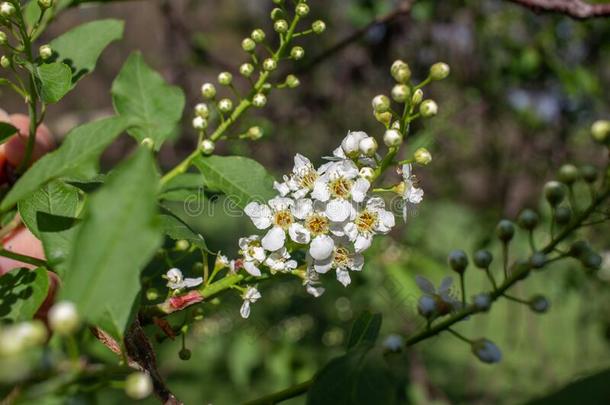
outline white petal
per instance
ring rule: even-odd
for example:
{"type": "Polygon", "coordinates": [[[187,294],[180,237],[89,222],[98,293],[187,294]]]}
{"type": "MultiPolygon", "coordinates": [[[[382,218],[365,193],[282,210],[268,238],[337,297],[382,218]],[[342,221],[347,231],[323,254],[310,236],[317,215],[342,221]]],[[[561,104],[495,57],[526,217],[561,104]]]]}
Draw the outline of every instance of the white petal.
{"type": "Polygon", "coordinates": [[[356,239],[354,243],[354,247],[355,251],[359,253],[362,252],[370,247],[372,243],[372,235],[364,235],[360,234],[356,239]]]}
{"type": "Polygon", "coordinates": [[[304,219],[308,216],[313,212],[313,201],[310,199],[298,199],[295,204],[292,208],[292,212],[293,216],[299,219],[304,219]]]}
{"type": "Polygon", "coordinates": [[[441,293],[441,294],[449,291],[451,287],[453,282],[453,278],[449,276],[443,278],[439,286],[438,292],[441,293]]]}
{"type": "Polygon", "coordinates": [[[177,268],[171,268],[166,274],[166,276],[168,280],[175,283],[179,283],[183,278],[183,273],[177,268]]]}
{"type": "Polygon", "coordinates": [[[262,247],[258,246],[253,248],[253,253],[252,257],[258,261],[261,262],[265,259],[266,256],[265,251],[262,247]]]}
{"type": "Polygon", "coordinates": [[[342,159],[346,159],[347,157],[342,147],[340,146],[333,151],[333,156],[336,158],[342,159]]]}
{"type": "Polygon", "coordinates": [[[251,202],[245,207],[244,211],[251,219],[254,225],[259,229],[266,229],[271,225],[272,221],[271,215],[272,215],[271,209],[266,205],[255,202],[251,202]]]}
{"type": "Polygon", "coordinates": [[[435,288],[431,281],[424,277],[419,275],[416,275],[415,280],[416,284],[417,284],[421,291],[427,294],[435,294],[435,288]]]}
{"type": "Polygon", "coordinates": [[[296,172],[302,168],[311,166],[311,164],[310,160],[306,157],[302,155],[297,153],[294,158],[294,172],[296,172]]]}
{"type": "Polygon", "coordinates": [[[390,212],[385,210],[381,210],[378,212],[379,218],[377,228],[378,231],[382,233],[386,233],[390,231],[395,225],[395,220],[394,215],[390,212]]]}
{"type": "Polygon", "coordinates": [[[410,164],[406,164],[402,166],[402,174],[403,178],[405,181],[410,180],[411,176],[411,166],[410,164]]]}
{"type": "Polygon", "coordinates": [[[326,207],[325,211],[326,215],[331,221],[336,222],[343,222],[349,218],[353,208],[349,201],[336,199],[329,202],[326,207]]]}
{"type": "Polygon", "coordinates": [[[310,233],[302,224],[298,223],[294,223],[289,227],[288,232],[292,240],[297,243],[302,244],[309,244],[311,237],[310,233]]]}
{"type": "Polygon", "coordinates": [[[244,301],[240,309],[240,313],[242,317],[242,318],[246,319],[249,317],[250,313],[250,302],[248,301],[244,301]]]}
{"type": "Polygon", "coordinates": [[[261,272],[259,268],[251,261],[244,261],[243,266],[246,271],[251,275],[257,277],[261,276],[261,272]]]}
{"type": "Polygon", "coordinates": [[[354,201],[358,202],[362,202],[365,198],[368,191],[370,187],[370,182],[362,178],[358,178],[352,187],[351,194],[354,201]]]}
{"type": "Polygon", "coordinates": [[[280,183],[276,181],[274,183],[274,189],[278,191],[279,192],[281,196],[285,196],[290,193],[290,188],[286,182],[280,183]]]}
{"type": "Polygon", "coordinates": [[[363,255],[359,254],[354,254],[351,259],[352,259],[351,270],[356,271],[361,271],[363,267],[364,263],[364,259],[363,255]]]}
{"type": "Polygon", "coordinates": [[[273,211],[282,211],[290,208],[294,203],[292,199],[284,197],[276,197],[268,201],[268,205],[270,206],[273,211]]]}
{"type": "Polygon", "coordinates": [[[316,261],[314,264],[314,270],[318,273],[319,273],[323,274],[328,272],[332,267],[332,260],[333,259],[329,258],[328,259],[321,261],[316,261]]]}
{"type": "Polygon", "coordinates": [[[328,258],[332,254],[334,247],[334,241],[330,236],[326,235],[319,235],[312,240],[310,246],[309,252],[311,256],[314,260],[323,260],[328,258]]]}
{"type": "Polygon", "coordinates": [[[330,198],[330,193],[327,184],[324,180],[320,179],[319,179],[314,183],[314,187],[312,192],[311,197],[320,201],[328,201],[330,198]]]}
{"type": "Polygon", "coordinates": [[[263,238],[261,242],[263,248],[269,251],[275,251],[283,247],[286,237],[285,233],[283,229],[279,227],[272,227],[263,238]]]}
{"type": "Polygon", "coordinates": [[[344,229],[345,234],[351,242],[355,241],[358,236],[358,230],[356,225],[352,222],[347,222],[349,223],[345,224],[344,229]]]}
{"type": "Polygon", "coordinates": [[[411,187],[408,192],[408,201],[414,204],[420,204],[423,199],[424,193],[423,189],[414,187],[411,187]]]}
{"type": "Polygon", "coordinates": [[[308,284],[307,283],[306,288],[307,293],[311,295],[316,298],[320,297],[325,291],[326,290],[322,287],[316,287],[310,284],[308,284]]]}
{"type": "Polygon", "coordinates": [[[184,287],[191,288],[199,285],[202,284],[203,280],[202,276],[197,278],[186,278],[183,283],[184,287]]]}
{"type": "Polygon", "coordinates": [[[346,287],[351,283],[351,279],[348,271],[340,269],[337,269],[336,274],[337,280],[346,287]]]}

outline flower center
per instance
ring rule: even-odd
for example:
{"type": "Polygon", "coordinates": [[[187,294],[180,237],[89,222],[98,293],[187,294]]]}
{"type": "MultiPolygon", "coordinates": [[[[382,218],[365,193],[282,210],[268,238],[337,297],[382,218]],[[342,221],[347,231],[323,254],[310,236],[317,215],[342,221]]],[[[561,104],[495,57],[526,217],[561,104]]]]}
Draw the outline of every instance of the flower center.
{"type": "Polygon", "coordinates": [[[352,185],[352,181],[343,177],[339,177],[329,182],[329,188],[332,195],[336,198],[340,198],[345,199],[349,198],[352,185]]]}
{"type": "Polygon", "coordinates": [[[378,214],[367,210],[364,210],[358,214],[355,220],[355,223],[359,232],[362,233],[369,233],[373,231],[377,223],[378,219],[378,214]]]}
{"type": "Polygon", "coordinates": [[[315,181],[317,180],[318,176],[317,172],[311,168],[308,168],[303,171],[304,172],[299,174],[299,182],[302,187],[309,189],[313,189],[315,181]]]}
{"type": "Polygon", "coordinates": [[[335,267],[342,268],[349,267],[350,261],[350,256],[349,252],[346,248],[342,247],[339,247],[335,249],[333,260],[335,267]]]}
{"type": "Polygon", "coordinates": [[[329,228],[328,227],[328,220],[323,216],[319,214],[314,214],[309,216],[305,222],[306,228],[315,236],[328,233],[329,228]]]}
{"type": "Polygon", "coordinates": [[[274,220],[275,225],[276,225],[284,229],[288,228],[293,222],[293,218],[291,212],[288,210],[282,210],[275,213],[274,220]]]}

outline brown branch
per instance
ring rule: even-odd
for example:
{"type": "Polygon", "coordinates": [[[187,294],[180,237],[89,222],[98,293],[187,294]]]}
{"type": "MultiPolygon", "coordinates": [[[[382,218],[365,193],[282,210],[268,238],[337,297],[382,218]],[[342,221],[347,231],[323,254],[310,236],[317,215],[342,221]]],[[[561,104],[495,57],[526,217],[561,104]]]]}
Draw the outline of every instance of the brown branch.
{"type": "Polygon", "coordinates": [[[591,4],[582,0],[507,0],[511,2],[533,10],[537,12],[545,12],[562,14],[572,18],[581,20],[593,18],[610,17],[610,3],[600,4],[591,4]]]}

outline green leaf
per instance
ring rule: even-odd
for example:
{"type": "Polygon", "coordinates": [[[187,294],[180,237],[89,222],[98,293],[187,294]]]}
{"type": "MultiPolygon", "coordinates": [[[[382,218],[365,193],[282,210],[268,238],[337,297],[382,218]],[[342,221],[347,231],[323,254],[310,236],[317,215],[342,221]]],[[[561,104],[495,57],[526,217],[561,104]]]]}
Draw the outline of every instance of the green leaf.
{"type": "Polygon", "coordinates": [[[46,155],[32,166],[18,181],[0,204],[0,211],[5,211],[13,206],[22,199],[27,197],[41,186],[54,179],[64,176],[77,176],[81,174],[83,168],[97,162],[98,157],[105,149],[127,126],[126,121],[119,117],[111,117],[81,126],[71,131],[67,136],[64,142],[57,150],[46,155]]]}
{"type": "Polygon", "coordinates": [[[374,345],[380,331],[382,320],[381,314],[373,314],[367,311],[361,314],[354,322],[352,328],[347,344],[347,349],[349,350],[361,345],[374,345]]]}
{"type": "Polygon", "coordinates": [[[21,268],[13,270],[5,274],[0,277],[0,306],[0,320],[15,322],[31,320],[46,298],[49,286],[49,280],[46,269],[40,268],[33,270],[21,268]]]}
{"type": "Polygon", "coordinates": [[[124,64],[119,74],[113,83],[111,91],[115,110],[119,115],[127,117],[134,126],[127,131],[139,141],[150,137],[154,142],[157,150],[165,140],[172,136],[177,125],[181,118],[185,103],[184,94],[180,88],[166,84],[160,74],[150,68],[145,62],[140,53],[133,53],[124,64]]]}
{"type": "Polygon", "coordinates": [[[140,272],[152,257],[162,241],[158,219],[155,199],[158,183],[158,175],[150,152],[142,147],[135,155],[115,170],[100,189],[92,195],[74,244],[63,283],[62,298],[75,302],[80,312],[88,322],[98,325],[117,338],[121,338],[132,317],[132,309],[140,291],[140,272]]]}
{"type": "Polygon", "coordinates": [[[167,209],[163,208],[160,216],[162,227],[165,234],[170,238],[174,240],[186,240],[200,249],[210,252],[202,235],[196,232],[185,222],[176,215],[167,209]]]}
{"type": "Polygon", "coordinates": [[[40,235],[48,265],[56,271],[61,278],[66,270],[67,262],[79,228],[80,222],[78,218],[48,214],[44,212],[37,212],[37,222],[39,229],[40,235]]]}
{"type": "Polygon", "coordinates": [[[40,81],[42,99],[47,103],[54,103],[58,101],[70,91],[72,87],[72,74],[69,66],[63,63],[55,62],[41,65],[36,68],[36,75],[40,81]]]}
{"type": "Polygon", "coordinates": [[[111,43],[122,38],[124,30],[124,22],[113,19],[106,19],[86,23],[78,26],[65,33],[52,41],[50,45],[54,52],[58,54],[58,60],[68,65],[71,69],[71,83],[75,84],[79,80],[85,75],[93,71],[99,57],[105,48],[111,43]]]}
{"type": "Polygon", "coordinates": [[[175,177],[162,187],[159,197],[160,200],[186,202],[194,200],[192,199],[204,198],[203,192],[204,182],[204,176],[200,173],[184,173],[175,177]]]}
{"type": "Polygon", "coordinates": [[[8,140],[11,136],[16,134],[18,130],[13,126],[9,124],[4,122],[0,122],[0,144],[1,144],[8,140]]]}
{"type": "Polygon", "coordinates": [[[212,190],[221,192],[228,196],[238,207],[242,209],[251,201],[267,201],[275,195],[273,187],[273,177],[268,174],[264,167],[254,160],[243,157],[235,156],[224,157],[218,156],[198,157],[194,163],[203,174],[205,178],[205,186],[212,190]]]}

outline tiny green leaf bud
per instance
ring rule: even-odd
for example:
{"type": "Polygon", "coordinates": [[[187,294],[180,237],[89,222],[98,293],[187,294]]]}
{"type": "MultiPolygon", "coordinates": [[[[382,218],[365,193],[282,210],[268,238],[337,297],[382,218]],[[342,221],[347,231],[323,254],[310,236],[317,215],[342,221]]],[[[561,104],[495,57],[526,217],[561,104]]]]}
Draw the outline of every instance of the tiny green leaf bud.
{"type": "Polygon", "coordinates": [[[592,136],[594,140],[600,143],[605,143],[609,140],[610,136],[610,120],[598,120],[592,124],[591,131],[592,136]]]}
{"type": "Polygon", "coordinates": [[[565,191],[564,186],[560,183],[556,181],[550,181],[545,184],[544,189],[544,193],[545,197],[551,206],[556,206],[562,202],[565,197],[565,191]]]}
{"type": "Polygon", "coordinates": [[[148,136],[141,141],[141,145],[151,150],[154,148],[154,140],[148,136]]]}
{"type": "Polygon", "coordinates": [[[275,8],[271,11],[270,16],[271,20],[274,21],[276,21],[285,18],[285,14],[283,10],[279,8],[275,8]]]}
{"type": "Polygon", "coordinates": [[[596,167],[592,165],[586,165],[582,167],[581,167],[580,171],[582,175],[584,180],[588,183],[593,183],[597,180],[598,172],[596,167]]]}
{"type": "Polygon", "coordinates": [[[196,116],[193,120],[192,122],[193,128],[200,131],[206,129],[208,125],[208,123],[206,119],[201,116],[196,116]]]}
{"type": "Polygon", "coordinates": [[[0,57],[0,66],[3,68],[9,68],[11,65],[11,61],[7,56],[3,55],[4,56],[0,57]]]}
{"type": "Polygon", "coordinates": [[[468,258],[466,254],[463,250],[454,250],[449,254],[448,258],[448,262],[451,268],[456,272],[460,274],[464,273],[468,265],[468,258]]]}
{"type": "Polygon", "coordinates": [[[146,374],[142,372],[136,372],[131,374],[126,378],[125,383],[125,392],[127,396],[133,399],[139,400],[143,399],[147,397],[151,394],[153,390],[153,386],[151,378],[146,374]]]}
{"type": "Polygon", "coordinates": [[[601,256],[595,252],[594,252],[590,250],[590,251],[586,253],[580,257],[581,262],[587,269],[596,270],[600,269],[603,260],[601,256]]]}
{"type": "Polygon", "coordinates": [[[513,237],[515,232],[515,228],[512,222],[508,220],[501,220],[498,224],[496,228],[496,233],[499,239],[505,243],[510,241],[513,237]]]}
{"type": "Polygon", "coordinates": [[[530,209],[524,209],[520,214],[517,220],[518,225],[522,228],[526,230],[531,230],[535,229],[539,222],[539,215],[534,211],[530,209]]]}
{"type": "Polygon", "coordinates": [[[249,77],[253,74],[254,70],[254,66],[252,64],[248,63],[245,63],[241,65],[239,69],[241,75],[242,75],[245,77],[249,77]]]}
{"type": "Polygon", "coordinates": [[[4,45],[8,43],[8,39],[6,33],[2,31],[0,31],[0,45],[4,45]]]}
{"type": "Polygon", "coordinates": [[[156,288],[152,287],[147,289],[145,295],[147,300],[150,301],[154,301],[160,298],[160,296],[159,292],[156,288]]]}
{"type": "Polygon", "coordinates": [[[375,170],[370,167],[362,167],[359,172],[359,176],[366,180],[370,181],[369,182],[373,180],[375,176],[375,170]]]}
{"type": "Polygon", "coordinates": [[[188,361],[191,357],[191,352],[189,349],[185,348],[184,348],[180,350],[179,354],[179,358],[184,361],[188,361]]]}
{"type": "Polygon", "coordinates": [[[300,84],[300,82],[298,78],[294,75],[291,74],[287,76],[285,81],[286,85],[290,88],[295,88],[299,86],[300,84]]]}
{"type": "Polygon", "coordinates": [[[423,92],[421,89],[417,89],[413,94],[412,99],[412,101],[411,99],[413,105],[416,105],[422,102],[423,98],[423,92]]]}
{"type": "Polygon", "coordinates": [[[305,52],[303,48],[299,46],[296,46],[292,48],[290,54],[292,59],[297,60],[299,60],[303,58],[305,54],[305,52]]]}
{"type": "Polygon", "coordinates": [[[233,104],[231,100],[227,98],[223,98],[225,99],[221,99],[218,103],[218,108],[222,113],[226,113],[230,112],[233,108],[233,104]]]}
{"type": "Polygon", "coordinates": [[[421,165],[428,165],[432,160],[432,156],[430,152],[425,148],[421,147],[416,150],[414,154],[414,158],[415,162],[421,165]]]}
{"type": "Polygon", "coordinates": [[[204,139],[201,143],[200,148],[203,154],[207,155],[211,155],[213,152],[215,148],[215,146],[214,142],[208,139],[204,139]]]}
{"type": "Polygon", "coordinates": [[[195,114],[200,117],[204,118],[208,118],[209,114],[209,110],[207,104],[203,103],[198,103],[195,107],[195,114]]]}
{"type": "Polygon", "coordinates": [[[531,267],[535,269],[539,269],[543,268],[547,261],[547,258],[545,254],[541,252],[536,252],[531,256],[530,261],[531,267]]]}
{"type": "Polygon", "coordinates": [[[403,136],[402,135],[398,130],[394,129],[390,129],[385,131],[383,138],[385,145],[389,147],[396,147],[402,144],[403,140],[403,136]]]}
{"type": "Polygon", "coordinates": [[[0,17],[8,18],[12,16],[15,12],[16,10],[13,4],[12,4],[8,2],[2,2],[0,5],[0,17]]]}
{"type": "Polygon", "coordinates": [[[540,313],[541,314],[547,312],[550,306],[550,304],[549,300],[545,297],[541,295],[536,295],[530,299],[529,302],[529,306],[532,311],[536,313],[540,313]]]}
{"type": "Polygon", "coordinates": [[[393,87],[391,91],[391,95],[393,100],[399,103],[404,103],[410,96],[410,90],[408,86],[404,84],[398,84],[393,87]]]}
{"type": "Polygon", "coordinates": [[[257,93],[254,97],[253,96],[252,103],[255,107],[260,108],[264,107],[265,106],[267,102],[267,98],[264,94],[260,93],[257,93]]]}
{"type": "Polygon", "coordinates": [[[440,63],[436,63],[431,66],[429,75],[432,80],[442,80],[446,78],[449,74],[450,70],[449,66],[445,63],[439,62],[440,63]]]}
{"type": "Polygon", "coordinates": [[[377,121],[385,125],[386,127],[389,126],[392,118],[392,114],[389,112],[380,113],[374,112],[374,115],[377,121]]]}
{"type": "Polygon", "coordinates": [[[228,72],[221,72],[218,76],[218,82],[222,85],[228,86],[229,85],[232,83],[232,74],[228,72]]]}
{"type": "Polygon", "coordinates": [[[274,23],[274,30],[279,33],[282,34],[288,31],[289,26],[286,20],[282,19],[278,20],[274,23]]]}
{"type": "Polygon", "coordinates": [[[38,0],[38,4],[41,9],[47,9],[52,7],[53,5],[53,0],[38,0]]]}
{"type": "Polygon", "coordinates": [[[211,99],[215,98],[216,94],[216,90],[215,86],[211,83],[206,83],[204,84],[203,84],[201,89],[202,95],[205,99],[211,99]]]}
{"type": "Polygon", "coordinates": [[[253,126],[248,129],[247,133],[246,133],[248,138],[252,140],[257,140],[263,137],[263,133],[262,129],[258,126],[253,126]]]}
{"type": "Polygon", "coordinates": [[[263,61],[263,69],[266,71],[274,71],[277,67],[277,63],[274,59],[270,58],[268,58],[263,61]]]}
{"type": "Polygon", "coordinates": [[[244,38],[246,39],[243,39],[241,44],[242,48],[245,52],[253,52],[256,47],[256,43],[253,39],[249,38],[244,38]]]}
{"type": "Polygon", "coordinates": [[[491,253],[487,250],[477,250],[474,255],[473,260],[476,266],[481,269],[487,269],[490,265],[493,260],[493,257],[491,253]]]}
{"type": "Polygon", "coordinates": [[[567,185],[571,185],[578,180],[580,174],[578,168],[571,164],[564,164],[560,169],[558,175],[559,181],[567,185]]]}
{"type": "Polygon", "coordinates": [[[423,117],[431,117],[435,116],[438,112],[438,107],[436,103],[432,100],[425,100],[421,103],[420,108],[420,112],[423,117]]]}
{"type": "Polygon", "coordinates": [[[261,29],[256,29],[251,33],[251,37],[256,43],[260,43],[263,42],[265,38],[265,34],[263,30],[261,29]]]}
{"type": "Polygon", "coordinates": [[[317,20],[312,23],[312,29],[315,34],[322,34],[326,29],[326,24],[321,20],[317,20]]]}
{"type": "Polygon", "coordinates": [[[570,208],[568,207],[557,207],[555,213],[554,220],[560,225],[564,225],[568,224],[571,220],[572,216],[572,212],[570,208]]]}
{"type": "Polygon", "coordinates": [[[373,98],[372,103],[373,108],[375,112],[382,113],[383,113],[389,110],[390,106],[390,101],[388,97],[384,95],[378,95],[373,98]]]}
{"type": "Polygon", "coordinates": [[[296,6],[295,12],[298,16],[303,17],[307,16],[309,14],[310,10],[309,6],[308,5],[304,3],[301,3],[296,6]]]}
{"type": "Polygon", "coordinates": [[[377,151],[378,145],[376,141],[373,137],[366,137],[359,142],[359,148],[360,152],[366,156],[370,157],[375,155],[376,151],[377,151]]]}
{"type": "Polygon", "coordinates": [[[66,301],[61,301],[54,304],[49,311],[48,316],[49,327],[57,334],[65,336],[74,333],[79,328],[80,322],[80,318],[78,314],[76,306],[72,302],[66,301]]]}

